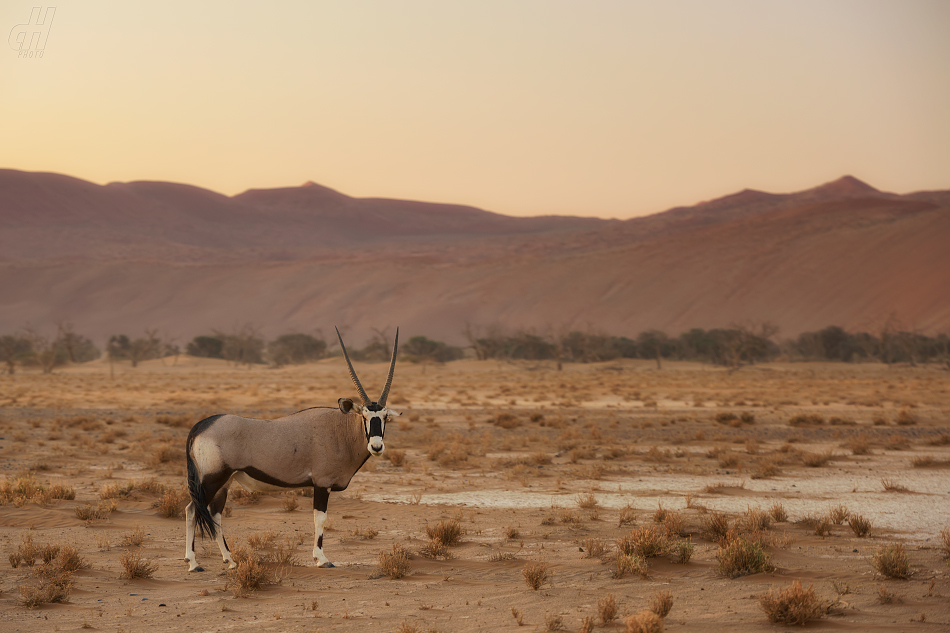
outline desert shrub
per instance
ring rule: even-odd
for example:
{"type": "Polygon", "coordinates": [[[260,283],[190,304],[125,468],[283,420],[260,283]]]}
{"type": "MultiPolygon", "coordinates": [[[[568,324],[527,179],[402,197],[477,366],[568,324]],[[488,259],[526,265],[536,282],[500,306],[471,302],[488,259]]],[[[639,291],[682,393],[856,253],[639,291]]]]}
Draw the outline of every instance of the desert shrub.
{"type": "Polygon", "coordinates": [[[633,615],[627,616],[624,621],[625,627],[625,633],[661,633],[663,630],[663,620],[656,614],[649,610],[644,610],[633,615]]]}
{"type": "Polygon", "coordinates": [[[727,424],[734,421],[738,420],[738,416],[731,412],[720,412],[715,415],[715,422],[722,424],[727,424]]]}
{"type": "Polygon", "coordinates": [[[225,588],[231,590],[234,597],[247,597],[252,591],[257,591],[268,585],[276,584],[277,580],[273,573],[267,566],[259,555],[252,555],[242,548],[236,548],[232,552],[232,556],[236,563],[236,567],[227,571],[225,588]]]}
{"type": "Polygon", "coordinates": [[[892,492],[909,492],[908,488],[890,479],[886,478],[882,478],[881,483],[885,491],[892,492]]]}
{"type": "Polygon", "coordinates": [[[599,503],[595,496],[592,492],[587,492],[589,493],[578,494],[576,498],[578,506],[583,509],[592,509],[597,507],[599,503]]]}
{"type": "Polygon", "coordinates": [[[436,559],[445,559],[451,557],[451,555],[446,545],[437,539],[430,539],[430,541],[419,549],[419,554],[427,558],[436,559]]]}
{"type": "Polygon", "coordinates": [[[898,414],[896,422],[899,425],[908,426],[917,424],[917,419],[915,415],[907,409],[901,409],[898,414]]]}
{"type": "Polygon", "coordinates": [[[927,441],[926,443],[931,446],[945,446],[950,445],[950,434],[943,434],[927,441]]]}
{"type": "Polygon", "coordinates": [[[776,568],[771,562],[771,557],[764,549],[759,541],[750,540],[740,536],[733,539],[720,548],[716,556],[718,562],[717,570],[720,574],[732,578],[758,573],[772,571],[776,568]]]}
{"type": "Polygon", "coordinates": [[[901,543],[883,546],[874,554],[872,561],[875,568],[879,573],[890,578],[901,579],[907,579],[910,575],[909,562],[908,557],[901,543]]]}
{"type": "Polygon", "coordinates": [[[845,505],[838,505],[829,509],[828,518],[836,525],[841,525],[846,521],[847,521],[851,514],[850,510],[845,505]]]}
{"type": "Polygon", "coordinates": [[[782,503],[778,502],[769,507],[769,514],[775,522],[786,522],[788,518],[788,514],[782,503]]]}
{"type": "Polygon", "coordinates": [[[862,434],[853,436],[845,445],[849,449],[850,449],[853,455],[866,455],[870,453],[870,441],[867,436],[862,434]]]}
{"type": "Polygon", "coordinates": [[[595,621],[593,617],[589,616],[585,616],[577,633],[593,633],[595,626],[595,621]]]}
{"type": "Polygon", "coordinates": [[[729,521],[727,515],[721,512],[711,512],[702,516],[700,520],[701,531],[706,538],[713,541],[718,542],[724,539],[729,531],[729,521]]]}
{"type": "Polygon", "coordinates": [[[616,599],[613,594],[608,593],[606,596],[598,599],[597,604],[598,616],[604,626],[608,625],[618,617],[619,611],[616,599]]]}
{"type": "Polygon", "coordinates": [[[547,563],[541,560],[529,561],[522,570],[522,573],[526,584],[534,590],[538,590],[549,578],[550,574],[548,568],[547,563]]]}
{"type": "Polygon", "coordinates": [[[74,500],[76,495],[74,488],[65,484],[50,484],[48,491],[49,498],[53,499],[74,500]]]}
{"type": "Polygon", "coordinates": [[[694,551],[694,544],[689,541],[678,541],[671,544],[668,549],[672,562],[680,564],[685,564],[689,562],[694,551]]]}
{"type": "Polygon", "coordinates": [[[565,630],[562,616],[555,614],[549,614],[545,616],[545,632],[552,632],[565,630]]]}
{"type": "Polygon", "coordinates": [[[127,550],[120,558],[120,562],[123,568],[121,577],[128,580],[139,578],[147,579],[152,577],[154,573],[158,568],[157,564],[145,558],[140,554],[132,550],[127,550]]]}
{"type": "Polygon", "coordinates": [[[742,519],[742,526],[746,531],[754,533],[768,529],[771,524],[771,516],[768,512],[764,511],[757,507],[755,508],[749,507],[742,519]]]}
{"type": "Polygon", "coordinates": [[[298,502],[295,494],[291,493],[284,496],[281,502],[282,507],[285,512],[292,512],[296,510],[299,506],[299,502],[298,502]]]}
{"type": "Polygon", "coordinates": [[[489,423],[504,429],[512,429],[521,426],[521,420],[510,413],[506,412],[502,412],[495,415],[495,417],[489,423]]]}
{"type": "Polygon", "coordinates": [[[809,467],[820,467],[825,465],[835,457],[832,451],[827,451],[820,453],[815,453],[801,452],[802,460],[805,465],[809,467]]]}
{"type": "Polygon", "coordinates": [[[434,526],[426,525],[425,529],[427,536],[431,539],[436,540],[447,546],[454,546],[459,544],[461,540],[462,530],[460,523],[457,519],[444,519],[434,526]]]}
{"type": "Polygon", "coordinates": [[[76,517],[83,521],[100,520],[107,519],[115,508],[114,505],[103,504],[101,501],[95,508],[88,504],[81,506],[75,506],[74,511],[76,517]]]}
{"type": "Polygon", "coordinates": [[[685,530],[685,526],[683,516],[678,512],[671,510],[667,512],[662,524],[667,537],[671,539],[684,534],[685,530]]]}
{"type": "Polygon", "coordinates": [[[139,547],[143,544],[145,536],[144,530],[139,526],[134,529],[134,530],[123,537],[120,542],[120,546],[128,548],[133,547],[139,547]]]}
{"type": "Polygon", "coordinates": [[[848,520],[848,524],[849,526],[857,537],[866,537],[869,535],[871,527],[871,521],[858,514],[851,514],[848,520]]]}
{"type": "Polygon", "coordinates": [[[649,609],[661,618],[665,618],[669,613],[673,605],[673,595],[668,591],[658,591],[652,596],[649,609]]]}
{"type": "Polygon", "coordinates": [[[397,449],[387,449],[384,455],[390,462],[393,466],[400,467],[405,465],[405,451],[397,449]]]}
{"type": "Polygon", "coordinates": [[[638,555],[631,553],[626,553],[618,551],[615,560],[616,567],[615,578],[620,578],[628,574],[637,574],[642,576],[646,576],[648,568],[646,560],[638,555]]]}
{"type": "Polygon", "coordinates": [[[893,593],[889,592],[885,585],[879,587],[877,599],[879,603],[884,604],[890,604],[896,601],[902,602],[901,598],[893,593]]]}
{"type": "Polygon", "coordinates": [[[99,498],[103,500],[123,498],[127,498],[136,490],[136,483],[130,480],[123,483],[109,484],[99,491],[99,498]]]}
{"type": "Polygon", "coordinates": [[[650,526],[634,529],[628,535],[616,540],[618,551],[624,554],[634,554],[643,558],[648,558],[662,555],[667,549],[669,541],[665,533],[660,530],[655,524],[650,526]]]}
{"type": "Polygon", "coordinates": [[[822,515],[814,520],[814,534],[818,536],[826,536],[830,534],[832,522],[828,515],[822,515]]]}
{"type": "Polygon", "coordinates": [[[249,505],[258,502],[261,496],[261,492],[249,491],[240,486],[236,486],[229,489],[229,498],[233,501],[245,505],[249,505]]]}
{"type": "Polygon", "coordinates": [[[790,418],[788,422],[790,426],[804,426],[823,425],[825,421],[822,415],[811,413],[813,414],[798,414],[790,418]]]}
{"type": "Polygon", "coordinates": [[[186,488],[182,487],[177,489],[166,489],[161,497],[153,506],[157,508],[160,515],[166,518],[183,518],[186,507],[190,501],[190,496],[186,488]]]}
{"type": "Polygon", "coordinates": [[[622,527],[626,525],[632,525],[635,521],[635,511],[633,507],[628,505],[622,508],[621,507],[618,523],[618,527],[622,527]]]}
{"type": "Polygon", "coordinates": [[[950,559],[950,529],[941,529],[941,546],[943,557],[946,559],[950,559]]]}
{"type": "Polygon", "coordinates": [[[70,591],[72,585],[71,581],[60,584],[41,579],[38,584],[32,584],[24,585],[19,587],[19,603],[24,607],[28,609],[36,609],[44,604],[53,603],[64,603],[68,601],[70,591]]]}
{"type": "Polygon", "coordinates": [[[772,588],[760,597],[760,605],[770,622],[789,625],[803,625],[809,620],[820,618],[825,613],[826,607],[817,596],[812,584],[805,590],[799,580],[795,580],[792,585],[778,591],[772,588]]]}
{"type": "Polygon", "coordinates": [[[606,542],[599,538],[587,538],[582,543],[585,558],[601,558],[608,552],[609,548],[606,542]]]}
{"type": "Polygon", "coordinates": [[[325,341],[304,333],[283,334],[267,344],[267,355],[270,361],[278,367],[289,364],[300,364],[317,360],[325,355],[327,347],[325,341]]]}
{"type": "Polygon", "coordinates": [[[520,533],[518,529],[511,526],[509,526],[504,529],[505,539],[510,540],[516,539],[520,537],[520,533]]]}
{"type": "Polygon", "coordinates": [[[381,573],[395,580],[405,576],[411,571],[411,566],[408,552],[403,547],[395,543],[390,551],[382,550],[378,555],[378,562],[381,573]]]}
{"type": "Polygon", "coordinates": [[[155,423],[165,425],[174,428],[190,428],[194,423],[192,416],[185,414],[181,414],[177,415],[161,415],[156,417],[155,423]]]}
{"type": "Polygon", "coordinates": [[[277,533],[273,531],[269,531],[265,532],[257,532],[247,535],[247,541],[248,545],[252,550],[256,551],[272,547],[276,544],[277,537],[277,533]]]}

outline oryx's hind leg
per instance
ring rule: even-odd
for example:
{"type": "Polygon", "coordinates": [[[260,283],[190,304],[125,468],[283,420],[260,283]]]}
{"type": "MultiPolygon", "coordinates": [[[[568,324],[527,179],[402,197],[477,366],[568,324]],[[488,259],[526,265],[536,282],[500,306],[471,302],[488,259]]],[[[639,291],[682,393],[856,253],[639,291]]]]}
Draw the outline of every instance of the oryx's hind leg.
{"type": "Polygon", "coordinates": [[[204,571],[196,562],[195,545],[195,539],[197,523],[197,518],[195,512],[195,507],[193,502],[189,502],[186,508],[186,532],[185,559],[189,564],[189,571],[204,571]]]}
{"type": "Polygon", "coordinates": [[[313,552],[313,557],[317,562],[318,567],[332,568],[334,566],[325,555],[323,551],[323,527],[326,520],[329,494],[328,488],[315,487],[313,499],[314,517],[315,531],[314,536],[315,542],[313,552]]]}
{"type": "Polygon", "coordinates": [[[218,528],[216,536],[216,541],[223,558],[223,562],[228,564],[232,570],[238,566],[233,559],[223,534],[222,513],[227,501],[228,489],[228,484],[227,482],[216,494],[209,505],[209,510],[218,528]]]}

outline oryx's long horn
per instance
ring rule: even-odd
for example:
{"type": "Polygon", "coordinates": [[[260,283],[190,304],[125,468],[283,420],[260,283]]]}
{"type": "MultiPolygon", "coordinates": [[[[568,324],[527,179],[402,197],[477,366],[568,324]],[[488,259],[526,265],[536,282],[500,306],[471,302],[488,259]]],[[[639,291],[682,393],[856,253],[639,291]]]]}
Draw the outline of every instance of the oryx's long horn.
{"type": "Polygon", "coordinates": [[[378,402],[381,406],[385,406],[386,401],[389,393],[393,378],[397,352],[399,330],[397,326],[392,356],[391,364],[387,381],[378,402]]]}
{"type": "Polygon", "coordinates": [[[351,362],[349,358],[343,342],[342,337],[339,332],[338,328],[334,327],[338,336],[343,354],[348,366],[349,372],[362,400],[362,406],[368,406],[371,402],[367,395],[358,378],[351,362]]]}

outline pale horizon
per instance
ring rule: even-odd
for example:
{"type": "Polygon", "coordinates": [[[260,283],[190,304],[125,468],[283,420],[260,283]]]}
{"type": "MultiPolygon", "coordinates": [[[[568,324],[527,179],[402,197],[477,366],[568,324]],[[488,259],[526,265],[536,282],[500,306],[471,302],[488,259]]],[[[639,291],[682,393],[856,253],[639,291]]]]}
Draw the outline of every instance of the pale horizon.
{"type": "MultiPolygon", "coordinates": [[[[950,187],[950,5],[942,2],[835,2],[763,3],[738,1],[710,3],[530,2],[288,3],[279,7],[240,3],[168,3],[148,7],[96,2],[59,2],[42,59],[21,59],[8,43],[0,47],[0,67],[8,96],[0,104],[0,167],[59,173],[95,182],[154,180],[186,183],[230,195],[252,188],[289,187],[312,181],[356,197],[386,197],[464,204],[514,216],[551,214],[627,218],[692,204],[749,188],[777,193],[798,192],[849,174],[881,190],[899,193],[950,187]]],[[[33,3],[9,2],[0,7],[0,29],[6,41],[16,25],[28,22],[33,3]]]]}

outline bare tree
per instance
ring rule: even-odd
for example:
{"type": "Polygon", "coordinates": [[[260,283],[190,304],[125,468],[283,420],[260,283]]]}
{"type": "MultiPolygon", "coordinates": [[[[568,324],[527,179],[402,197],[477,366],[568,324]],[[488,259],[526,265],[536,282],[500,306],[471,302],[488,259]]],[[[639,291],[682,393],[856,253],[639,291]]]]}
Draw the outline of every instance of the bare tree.
{"type": "Polygon", "coordinates": [[[24,336],[30,343],[33,353],[32,357],[39,365],[43,374],[50,374],[58,366],[65,364],[67,357],[61,346],[57,345],[57,340],[42,335],[31,327],[27,326],[24,330],[24,336]]]}
{"type": "Polygon", "coordinates": [[[28,359],[32,353],[32,347],[30,341],[25,336],[11,335],[5,335],[0,338],[0,359],[6,366],[7,373],[12,376],[15,372],[16,364],[21,363],[28,359]]]}

